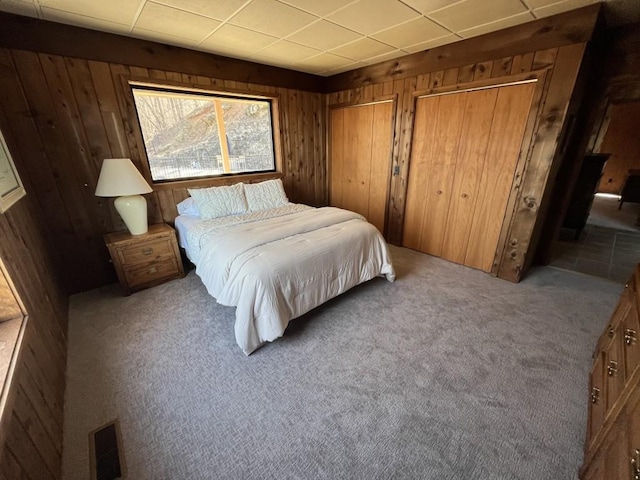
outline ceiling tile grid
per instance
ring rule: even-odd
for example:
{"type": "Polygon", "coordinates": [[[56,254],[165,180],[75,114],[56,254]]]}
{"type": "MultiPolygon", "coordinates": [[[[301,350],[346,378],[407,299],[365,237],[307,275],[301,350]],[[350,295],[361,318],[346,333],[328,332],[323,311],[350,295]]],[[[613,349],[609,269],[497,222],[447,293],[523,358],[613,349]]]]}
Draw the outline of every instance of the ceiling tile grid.
{"type": "MultiPolygon", "coordinates": [[[[330,75],[517,25],[591,4],[599,0],[276,0],[51,0],[0,0],[0,10],[78,26],[141,38],[322,75],[330,75]]],[[[622,3],[640,6],[639,0],[608,0],[611,5],[622,3]]]]}

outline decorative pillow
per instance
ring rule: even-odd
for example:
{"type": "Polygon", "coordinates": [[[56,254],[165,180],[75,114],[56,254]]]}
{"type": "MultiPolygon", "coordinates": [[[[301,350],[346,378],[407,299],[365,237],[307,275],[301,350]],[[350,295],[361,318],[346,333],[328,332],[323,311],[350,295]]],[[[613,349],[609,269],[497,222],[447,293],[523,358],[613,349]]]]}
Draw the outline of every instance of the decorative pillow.
{"type": "Polygon", "coordinates": [[[200,217],[200,212],[193,198],[189,197],[177,204],[177,210],[180,215],[186,215],[191,216],[200,217]]]}
{"type": "Polygon", "coordinates": [[[246,198],[249,210],[255,212],[279,207],[288,203],[288,199],[285,193],[281,179],[275,179],[253,184],[247,184],[244,186],[246,198]]]}
{"type": "Polygon", "coordinates": [[[248,212],[247,205],[242,182],[231,186],[214,187],[198,189],[188,189],[189,193],[193,198],[202,218],[209,219],[244,213],[248,212]]]}

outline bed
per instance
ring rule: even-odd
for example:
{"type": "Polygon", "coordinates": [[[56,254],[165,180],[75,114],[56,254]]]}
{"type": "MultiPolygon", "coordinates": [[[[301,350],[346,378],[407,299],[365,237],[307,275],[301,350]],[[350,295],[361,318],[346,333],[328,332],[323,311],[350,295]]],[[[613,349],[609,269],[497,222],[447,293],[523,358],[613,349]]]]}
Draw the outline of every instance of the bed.
{"type": "Polygon", "coordinates": [[[196,272],[211,295],[222,305],[236,307],[235,333],[236,341],[245,354],[249,355],[261,346],[282,336],[290,321],[357,285],[382,275],[391,282],[396,278],[386,242],[376,228],[360,215],[350,211],[332,207],[316,208],[288,202],[280,179],[257,184],[189,190],[191,197],[178,205],[178,214],[175,224],[180,244],[196,268],[196,272]]]}

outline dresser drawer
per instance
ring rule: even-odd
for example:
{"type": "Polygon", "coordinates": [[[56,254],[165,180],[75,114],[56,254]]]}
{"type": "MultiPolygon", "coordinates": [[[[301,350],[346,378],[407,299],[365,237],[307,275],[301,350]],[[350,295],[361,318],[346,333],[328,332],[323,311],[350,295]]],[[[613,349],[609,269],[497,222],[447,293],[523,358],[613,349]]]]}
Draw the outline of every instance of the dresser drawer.
{"type": "Polygon", "coordinates": [[[153,260],[160,260],[164,257],[170,257],[174,256],[172,243],[170,238],[163,238],[126,246],[118,250],[122,265],[133,265],[142,263],[146,263],[153,260]]]}
{"type": "Polygon", "coordinates": [[[157,261],[125,267],[124,272],[129,287],[133,290],[143,287],[147,287],[166,279],[170,277],[180,277],[181,273],[177,263],[175,257],[169,257],[162,261],[157,261]]]}

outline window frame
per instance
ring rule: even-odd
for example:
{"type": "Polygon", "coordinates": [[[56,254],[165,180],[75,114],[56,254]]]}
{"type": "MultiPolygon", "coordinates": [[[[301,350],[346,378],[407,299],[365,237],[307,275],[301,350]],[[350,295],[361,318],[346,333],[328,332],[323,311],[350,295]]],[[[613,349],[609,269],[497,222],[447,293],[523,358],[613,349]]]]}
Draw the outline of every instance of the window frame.
{"type": "Polygon", "coordinates": [[[241,182],[249,183],[278,178],[283,178],[282,141],[280,121],[279,95],[269,92],[260,92],[248,88],[242,89],[222,87],[217,85],[204,85],[167,80],[151,81],[147,77],[121,76],[126,97],[126,107],[130,133],[133,138],[129,140],[129,146],[122,145],[121,149],[124,156],[127,151],[134,162],[137,156],[144,177],[155,190],[196,187],[229,185],[241,182]],[[219,175],[184,179],[153,180],[134,98],[133,91],[134,87],[163,91],[179,91],[189,94],[201,94],[207,96],[212,96],[253,99],[261,101],[269,101],[271,105],[271,122],[274,157],[274,170],[242,173],[227,173],[219,175]]]}

